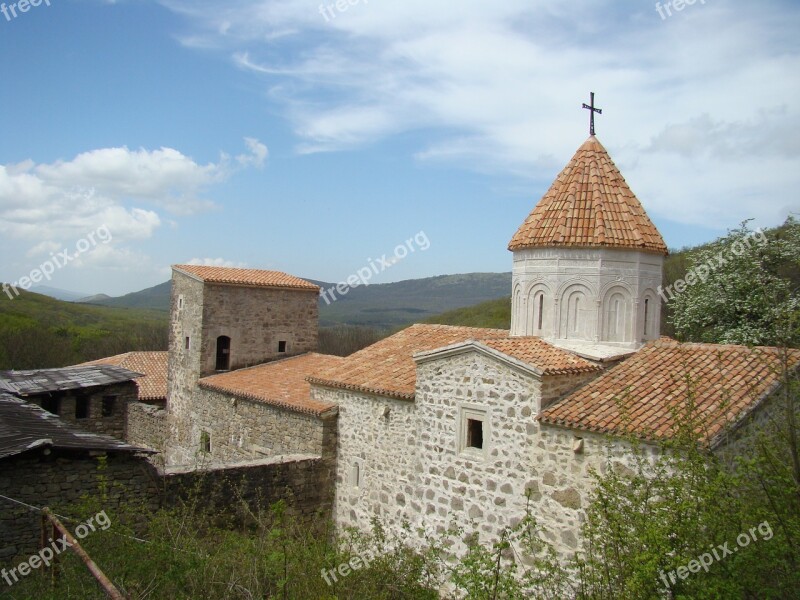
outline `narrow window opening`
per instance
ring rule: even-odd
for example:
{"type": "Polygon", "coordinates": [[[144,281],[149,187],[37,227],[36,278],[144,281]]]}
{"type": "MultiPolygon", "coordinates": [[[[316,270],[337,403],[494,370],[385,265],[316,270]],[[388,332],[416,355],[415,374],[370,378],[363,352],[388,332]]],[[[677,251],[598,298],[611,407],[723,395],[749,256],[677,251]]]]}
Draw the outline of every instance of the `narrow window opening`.
{"type": "Polygon", "coordinates": [[[483,449],[483,422],[476,419],[467,419],[467,447],[479,449],[483,449]]]}
{"type": "Polygon", "coordinates": [[[178,300],[178,308],[182,310],[183,306],[184,301],[183,296],[180,296],[178,300]]]}
{"type": "Polygon", "coordinates": [[[200,449],[202,453],[211,453],[211,440],[210,433],[206,431],[201,431],[200,442],[200,449]]]}
{"type": "Polygon", "coordinates": [[[579,311],[580,297],[576,297],[574,303],[573,326],[573,330],[576,334],[578,331],[578,317],[579,311]]]}
{"type": "Polygon", "coordinates": [[[190,349],[190,337],[188,336],[186,337],[185,338],[185,349],[188,350],[190,349]]]}
{"type": "Polygon", "coordinates": [[[278,352],[281,353],[285,353],[287,350],[287,342],[285,341],[279,341],[278,344],[278,352]]]}
{"type": "Polygon", "coordinates": [[[221,371],[226,371],[230,369],[230,349],[231,339],[227,336],[221,336],[217,338],[216,357],[216,370],[221,371]]]}
{"type": "Polygon", "coordinates": [[[110,417],[114,415],[117,396],[104,396],[102,400],[102,417],[110,417]]]}
{"type": "Polygon", "coordinates": [[[85,397],[77,397],[75,404],[75,419],[85,419],[89,417],[89,398],[85,397]]]}
{"type": "Polygon", "coordinates": [[[645,299],[644,306],[644,336],[648,335],[648,330],[649,308],[649,299],[645,299]]]}
{"type": "Polygon", "coordinates": [[[538,318],[537,329],[541,331],[542,327],[543,319],[543,294],[540,294],[538,300],[539,300],[538,305],[538,318]]]}

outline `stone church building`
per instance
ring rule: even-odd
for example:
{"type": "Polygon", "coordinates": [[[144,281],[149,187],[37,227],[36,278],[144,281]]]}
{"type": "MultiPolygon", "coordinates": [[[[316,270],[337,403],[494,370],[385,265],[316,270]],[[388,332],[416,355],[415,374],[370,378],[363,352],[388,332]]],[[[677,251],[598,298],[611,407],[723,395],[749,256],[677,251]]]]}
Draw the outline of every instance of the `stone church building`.
{"type": "Polygon", "coordinates": [[[592,486],[589,469],[630,461],[629,433],[648,453],[658,453],[658,442],[675,432],[674,411],[688,401],[687,374],[694,380],[694,397],[706,442],[715,447],[769,404],[778,383],[778,349],[679,343],[660,336],[662,266],[668,247],[602,145],[593,135],[584,143],[510,240],[513,262],[511,331],[435,325],[414,325],[345,358],[317,354],[319,287],[296,277],[273,271],[180,265],[173,268],[167,398],[162,440],[130,440],[162,451],[167,466],[187,466],[201,461],[222,467],[262,459],[288,461],[317,456],[329,465],[335,524],[367,529],[376,516],[391,530],[406,523],[429,532],[442,531],[453,523],[474,525],[489,540],[524,515],[529,496],[543,535],[563,554],[579,548],[579,530],[592,486]],[[728,404],[724,414],[718,409],[723,396],[728,404]]]}

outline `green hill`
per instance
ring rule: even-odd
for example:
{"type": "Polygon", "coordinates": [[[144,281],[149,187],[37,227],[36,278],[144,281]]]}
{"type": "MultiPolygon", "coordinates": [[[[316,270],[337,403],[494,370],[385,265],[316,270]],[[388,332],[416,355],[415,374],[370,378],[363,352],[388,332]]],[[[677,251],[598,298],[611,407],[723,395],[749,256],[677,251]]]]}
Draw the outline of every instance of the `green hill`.
{"type": "Polygon", "coordinates": [[[488,301],[472,306],[448,311],[439,315],[425,319],[424,323],[478,327],[506,329],[510,329],[511,313],[511,297],[507,297],[488,301]]]}
{"type": "Polygon", "coordinates": [[[162,311],[94,306],[65,302],[32,292],[21,292],[20,296],[10,299],[5,295],[0,296],[0,369],[24,369],[64,366],[133,350],[166,350],[168,341],[168,315],[162,311]]]}
{"type": "Polygon", "coordinates": [[[84,303],[113,307],[149,309],[164,311],[168,311],[170,304],[171,280],[147,289],[117,297],[99,297],[101,296],[80,300],[84,303]]]}
{"type": "MultiPolygon", "coordinates": [[[[334,290],[320,299],[320,326],[325,327],[344,325],[390,329],[413,323],[446,311],[468,306],[507,295],[511,288],[511,273],[469,273],[467,274],[447,275],[382,284],[363,285],[349,289],[344,296],[335,291],[335,283],[310,280],[325,290],[334,290]]],[[[147,308],[165,311],[169,309],[171,281],[154,287],[115,298],[86,299],[85,302],[95,305],[136,308],[147,308]]]]}

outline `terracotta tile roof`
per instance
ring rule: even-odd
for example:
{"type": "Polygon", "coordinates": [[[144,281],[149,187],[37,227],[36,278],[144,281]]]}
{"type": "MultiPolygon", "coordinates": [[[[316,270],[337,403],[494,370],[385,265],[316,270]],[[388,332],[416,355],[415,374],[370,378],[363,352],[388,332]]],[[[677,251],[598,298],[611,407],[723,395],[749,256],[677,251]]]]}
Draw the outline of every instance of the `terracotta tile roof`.
{"type": "Polygon", "coordinates": [[[509,242],[509,250],[537,247],[609,247],[634,249],[667,255],[667,248],[663,239],[603,146],[595,137],[590,137],[579,149],[509,242]]]}
{"type": "Polygon", "coordinates": [[[156,400],[165,400],[167,396],[167,385],[168,351],[143,351],[141,352],[131,352],[87,362],[79,366],[98,365],[105,365],[118,366],[144,375],[135,380],[138,390],[139,400],[151,401],[156,400]]]}
{"type": "Polygon", "coordinates": [[[413,399],[415,394],[416,376],[416,365],[413,359],[415,353],[432,350],[472,339],[483,339],[495,337],[507,337],[509,332],[505,330],[437,325],[416,324],[345,358],[339,365],[321,372],[308,379],[311,383],[331,387],[347,389],[373,394],[403,399],[413,399]]]}
{"type": "MultiPolygon", "coordinates": [[[[541,422],[604,433],[631,434],[644,439],[655,440],[668,438],[675,433],[675,411],[685,407],[691,387],[696,408],[697,432],[701,440],[713,445],[727,423],[737,422],[759,404],[780,382],[781,349],[772,348],[749,348],[742,346],[706,344],[682,344],[662,338],[647,345],[632,357],[545,410],[538,416],[541,422]]],[[[800,366],[800,350],[790,350],[790,368],[800,366]]]]}
{"type": "Polygon", "coordinates": [[[319,286],[294,276],[277,271],[223,267],[188,265],[173,265],[173,269],[199,278],[205,282],[211,283],[252,286],[259,287],[277,287],[315,291],[319,291],[319,286]]]}
{"type": "Polygon", "coordinates": [[[343,361],[342,357],[311,353],[285,359],[253,367],[207,377],[199,380],[199,385],[204,388],[251,399],[298,412],[314,415],[320,415],[336,406],[332,404],[311,399],[310,385],[305,379],[323,369],[333,367],[343,361]]]}
{"type": "Polygon", "coordinates": [[[538,337],[513,337],[515,338],[486,340],[481,343],[487,346],[519,360],[536,368],[546,375],[575,374],[580,373],[599,372],[603,370],[600,366],[554,346],[538,337]]]}

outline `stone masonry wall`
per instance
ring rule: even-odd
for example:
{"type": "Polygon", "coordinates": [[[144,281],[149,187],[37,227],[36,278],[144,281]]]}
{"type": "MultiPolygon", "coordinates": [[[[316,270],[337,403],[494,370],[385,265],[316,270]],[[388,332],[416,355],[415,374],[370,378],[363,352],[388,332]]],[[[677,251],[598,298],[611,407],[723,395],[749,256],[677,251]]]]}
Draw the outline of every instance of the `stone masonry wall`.
{"type": "Polygon", "coordinates": [[[283,459],[274,458],[245,465],[228,466],[217,469],[169,472],[163,476],[166,504],[175,505],[192,494],[199,493],[203,499],[203,509],[212,513],[221,512],[238,517],[241,523],[248,523],[247,511],[241,510],[244,502],[254,514],[260,509],[266,510],[280,500],[285,502],[287,515],[295,519],[302,525],[308,527],[323,527],[330,521],[333,498],[333,482],[332,463],[317,457],[294,457],[283,459]]]}
{"type": "MultiPolygon", "coordinates": [[[[101,475],[108,483],[108,495],[97,510],[107,510],[110,514],[121,505],[140,505],[149,511],[178,505],[190,493],[198,492],[202,495],[204,508],[212,512],[230,515],[240,522],[247,522],[247,512],[268,508],[281,499],[285,502],[287,514],[306,527],[324,527],[330,518],[333,495],[333,466],[331,461],[315,457],[289,457],[285,459],[271,459],[219,469],[160,472],[144,458],[125,454],[108,456],[104,469],[99,469],[99,459],[84,453],[53,452],[46,456],[41,452],[0,459],[0,494],[39,507],[47,506],[60,513],[87,519],[95,514],[77,515],[70,505],[78,501],[85,494],[98,498],[98,482],[101,475]]],[[[13,566],[36,550],[40,532],[42,514],[0,498],[0,568],[13,566]]]]}
{"type": "Polygon", "coordinates": [[[169,432],[167,424],[167,415],[166,410],[156,405],[135,402],[128,405],[128,427],[125,441],[133,445],[144,447],[161,452],[165,451],[167,444],[169,432]]]}
{"type": "Polygon", "coordinates": [[[231,337],[230,358],[230,370],[257,365],[276,359],[316,351],[318,346],[318,292],[312,291],[213,285],[206,284],[204,291],[201,368],[201,377],[214,374],[216,370],[216,341],[219,336],[231,337]],[[280,341],[286,342],[285,352],[279,352],[280,341]]]}
{"type": "MultiPolygon", "coordinates": [[[[106,456],[105,465],[101,470],[99,458],[83,453],[52,451],[48,456],[41,452],[0,459],[0,494],[39,507],[48,507],[57,512],[67,510],[66,515],[73,515],[70,505],[79,501],[84,493],[97,498],[100,476],[109,481],[107,498],[102,507],[111,510],[124,503],[141,501],[152,508],[157,508],[159,490],[155,471],[144,459],[127,454],[114,454],[106,456]]],[[[0,499],[0,564],[7,565],[14,556],[28,555],[36,549],[41,529],[41,514],[19,505],[0,499]]]]}
{"type": "MultiPolygon", "coordinates": [[[[563,556],[577,550],[580,523],[592,487],[589,466],[603,470],[609,460],[625,464],[627,446],[619,441],[607,446],[605,437],[540,426],[535,418],[542,406],[591,379],[592,375],[547,377],[543,380],[478,351],[425,361],[417,365],[417,395],[414,403],[313,386],[314,395],[339,404],[339,447],[334,514],[337,527],[370,528],[369,518],[379,516],[385,526],[397,532],[404,521],[431,534],[442,533],[452,524],[476,528],[484,541],[496,540],[502,531],[526,514],[526,490],[530,490],[533,513],[543,529],[543,534],[563,556]],[[475,414],[483,418],[483,450],[466,447],[462,421],[475,414]],[[574,452],[576,436],[584,438],[582,453],[574,452]]],[[[458,542],[452,550],[458,554],[466,548],[458,542]]]]}
{"type": "Polygon", "coordinates": [[[338,452],[336,464],[336,497],[334,518],[338,528],[353,526],[368,530],[370,526],[370,519],[377,515],[386,526],[400,527],[404,519],[408,520],[420,510],[420,503],[416,496],[416,457],[417,437],[420,431],[417,425],[416,406],[413,402],[370,396],[349,391],[312,386],[312,394],[317,399],[335,403],[339,405],[338,432],[338,452]]]}
{"type": "MultiPolygon", "coordinates": [[[[223,411],[222,407],[209,408],[197,387],[198,378],[216,373],[216,348],[218,336],[230,337],[230,371],[316,350],[318,341],[318,294],[313,291],[208,284],[176,271],[172,280],[168,403],[170,442],[166,457],[168,465],[189,461],[198,447],[200,427],[209,427],[200,414],[223,411]]],[[[224,447],[235,448],[238,443],[225,433],[224,447]]],[[[245,455],[249,458],[255,455],[248,448],[245,455]]],[[[222,422],[209,422],[215,426],[223,426],[222,422]]]]}
{"type": "MultiPolygon", "coordinates": [[[[570,556],[581,546],[580,528],[585,518],[585,511],[589,504],[594,485],[591,470],[604,474],[608,468],[634,469],[635,463],[632,454],[635,450],[628,442],[593,433],[556,427],[537,423],[537,442],[533,449],[534,469],[538,483],[533,495],[535,516],[542,526],[544,536],[562,556],[570,556]],[[582,440],[582,450],[575,452],[576,444],[582,440]]],[[[657,446],[642,443],[638,449],[653,461],[660,452],[657,446]]]]}
{"type": "Polygon", "coordinates": [[[187,422],[183,437],[190,442],[181,456],[183,464],[190,464],[199,458],[202,431],[210,435],[211,451],[205,458],[216,463],[257,459],[273,456],[299,454],[308,454],[331,458],[336,453],[336,415],[323,420],[314,416],[283,409],[265,403],[242,398],[208,389],[199,388],[193,398],[191,420],[187,422]]]}
{"type": "MultiPolygon", "coordinates": [[[[133,381],[111,385],[51,394],[50,399],[58,400],[59,406],[58,415],[65,421],[88,431],[110,435],[121,440],[125,440],[125,435],[128,404],[138,400],[138,389],[133,381]],[[87,398],[89,411],[87,417],[80,419],[76,417],[76,404],[79,396],[87,398]],[[107,397],[114,397],[113,410],[109,416],[103,416],[103,399],[107,397]]],[[[46,400],[42,397],[32,397],[27,400],[41,407],[46,400]]]]}
{"type": "MultiPolygon", "coordinates": [[[[204,287],[202,282],[174,271],[171,292],[170,325],[169,339],[167,412],[169,416],[170,438],[170,447],[188,447],[189,442],[186,438],[187,421],[191,414],[191,401],[200,373],[200,353],[198,349],[201,337],[204,287]],[[185,339],[189,337],[188,350],[185,339]]],[[[168,452],[167,461],[172,460],[168,452]]]]}

